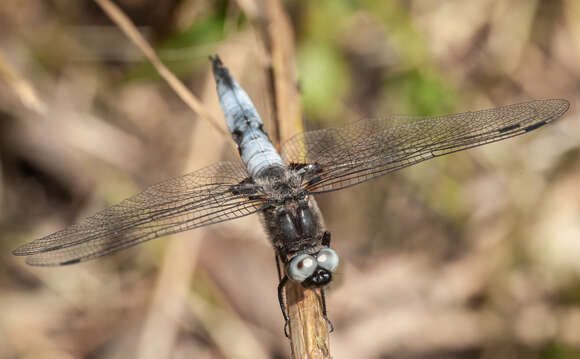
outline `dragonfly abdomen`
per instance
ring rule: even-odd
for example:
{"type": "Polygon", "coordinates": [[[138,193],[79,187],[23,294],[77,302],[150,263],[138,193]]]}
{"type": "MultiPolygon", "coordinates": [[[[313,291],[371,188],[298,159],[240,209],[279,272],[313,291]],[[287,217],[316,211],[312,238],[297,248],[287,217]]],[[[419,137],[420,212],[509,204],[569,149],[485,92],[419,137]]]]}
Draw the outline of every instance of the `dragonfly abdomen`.
{"type": "Polygon", "coordinates": [[[210,58],[212,62],[214,76],[216,80],[217,88],[220,104],[224,113],[228,127],[237,146],[241,157],[251,177],[258,177],[267,169],[271,167],[284,167],[284,163],[263,128],[263,123],[253,103],[247,94],[232,77],[227,69],[223,65],[220,59],[216,56],[210,58]]]}

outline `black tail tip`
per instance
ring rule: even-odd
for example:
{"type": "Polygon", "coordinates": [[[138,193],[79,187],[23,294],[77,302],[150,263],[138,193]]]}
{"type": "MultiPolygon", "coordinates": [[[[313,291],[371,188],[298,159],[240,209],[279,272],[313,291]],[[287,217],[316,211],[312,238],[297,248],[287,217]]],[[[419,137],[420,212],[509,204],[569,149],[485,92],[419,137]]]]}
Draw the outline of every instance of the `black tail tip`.
{"type": "Polygon", "coordinates": [[[209,57],[210,62],[211,60],[213,73],[216,81],[223,81],[226,85],[231,87],[233,84],[233,80],[227,68],[223,64],[219,56],[217,54],[209,57]]]}
{"type": "Polygon", "coordinates": [[[220,55],[214,54],[216,55],[211,55],[210,54],[209,59],[212,64],[214,69],[223,67],[223,64],[219,56],[220,55]]]}

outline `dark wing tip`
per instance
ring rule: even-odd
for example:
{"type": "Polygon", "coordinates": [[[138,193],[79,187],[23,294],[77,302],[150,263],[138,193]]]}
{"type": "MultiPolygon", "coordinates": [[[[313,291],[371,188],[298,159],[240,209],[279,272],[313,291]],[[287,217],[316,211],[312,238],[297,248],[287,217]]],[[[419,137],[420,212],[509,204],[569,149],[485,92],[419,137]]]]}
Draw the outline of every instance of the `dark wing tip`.
{"type": "Polygon", "coordinates": [[[22,245],[13,250],[12,249],[12,254],[16,256],[28,256],[59,249],[59,246],[44,246],[37,242],[52,236],[50,235],[39,239],[33,240],[22,245]]]}
{"type": "Polygon", "coordinates": [[[31,254],[30,251],[28,244],[29,243],[22,245],[12,251],[11,253],[16,256],[25,256],[31,254]]]}
{"type": "Polygon", "coordinates": [[[60,262],[56,261],[44,261],[41,259],[34,257],[36,256],[33,256],[26,258],[25,263],[31,266],[38,267],[54,267],[70,265],[79,263],[83,261],[81,258],[78,258],[70,260],[60,262]]]}
{"type": "Polygon", "coordinates": [[[541,100],[540,102],[554,109],[553,114],[554,112],[554,119],[559,117],[563,115],[563,114],[567,112],[570,106],[570,102],[566,99],[560,99],[549,99],[541,100]]]}
{"type": "Polygon", "coordinates": [[[547,108],[549,112],[549,116],[543,121],[534,125],[528,126],[524,131],[528,132],[558,119],[564,115],[568,110],[570,106],[570,102],[565,99],[547,99],[540,102],[547,108]]]}
{"type": "Polygon", "coordinates": [[[559,103],[561,107],[559,113],[562,114],[566,113],[568,110],[570,106],[570,102],[566,99],[557,99],[553,101],[555,101],[559,103]]]}
{"type": "Polygon", "coordinates": [[[74,259],[62,262],[57,265],[60,265],[62,266],[67,265],[76,264],[81,262],[81,258],[78,258],[74,259]]]}
{"type": "Polygon", "coordinates": [[[71,256],[63,255],[65,256],[59,255],[59,252],[45,251],[43,252],[36,252],[32,254],[23,254],[26,255],[25,263],[31,266],[40,267],[50,267],[65,266],[79,263],[84,262],[88,260],[96,258],[102,255],[93,256],[93,257],[81,254],[77,255],[69,255],[71,256]]]}
{"type": "MultiPolygon", "coordinates": [[[[541,127],[558,119],[564,115],[568,110],[570,106],[570,102],[565,99],[545,99],[527,102],[523,104],[528,104],[538,111],[542,113],[543,117],[538,119],[539,121],[523,128],[523,132],[529,132],[541,127]]],[[[520,128],[522,124],[518,123],[518,124],[508,126],[499,130],[500,133],[507,132],[520,128]]]]}

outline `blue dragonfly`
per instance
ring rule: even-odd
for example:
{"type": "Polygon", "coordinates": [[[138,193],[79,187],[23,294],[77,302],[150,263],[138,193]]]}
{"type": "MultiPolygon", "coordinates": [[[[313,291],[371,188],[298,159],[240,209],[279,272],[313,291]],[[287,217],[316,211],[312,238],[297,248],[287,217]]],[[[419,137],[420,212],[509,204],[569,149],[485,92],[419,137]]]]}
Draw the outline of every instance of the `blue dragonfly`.
{"type": "Polygon", "coordinates": [[[330,283],[339,264],[339,255],[330,247],[331,235],[324,225],[313,195],[347,188],[432,158],[528,133],[560,118],[569,108],[568,100],[561,99],[537,100],[484,110],[433,117],[403,116],[390,116],[383,119],[364,120],[339,128],[325,129],[298,134],[286,142],[278,153],[269,138],[262,121],[250,98],[235,80],[218,56],[212,56],[211,61],[219,99],[228,127],[239,151],[242,162],[219,162],[194,172],[153,185],[142,192],[62,230],[25,244],[13,251],[16,256],[27,256],[26,263],[37,266],[56,266],[73,264],[97,258],[160,237],[257,213],[262,216],[265,229],[274,247],[279,276],[278,298],[287,329],[288,319],[284,291],[286,282],[295,281],[307,288],[321,288],[323,316],[327,320],[324,287],[330,283]]]}

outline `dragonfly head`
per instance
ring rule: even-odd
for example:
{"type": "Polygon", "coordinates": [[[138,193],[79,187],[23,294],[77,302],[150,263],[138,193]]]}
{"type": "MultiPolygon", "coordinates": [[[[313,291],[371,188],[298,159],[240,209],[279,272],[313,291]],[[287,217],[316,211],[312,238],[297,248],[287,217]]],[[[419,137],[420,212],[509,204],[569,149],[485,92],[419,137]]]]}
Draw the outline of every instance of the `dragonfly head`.
{"type": "Polygon", "coordinates": [[[339,262],[339,258],[337,253],[333,249],[326,247],[321,250],[317,253],[313,255],[307,254],[300,254],[291,259],[286,269],[286,272],[289,278],[300,283],[305,287],[309,288],[314,287],[320,287],[324,286],[330,282],[332,278],[332,273],[336,272],[339,262]]]}
{"type": "Polygon", "coordinates": [[[326,285],[331,281],[332,277],[332,273],[324,268],[317,268],[314,273],[301,283],[305,288],[317,288],[322,287],[326,285]]]}

